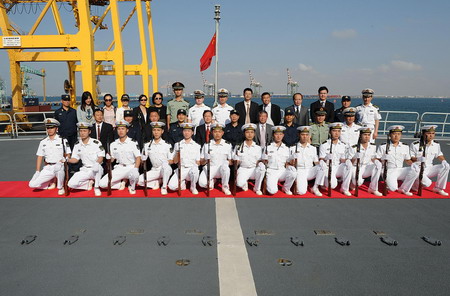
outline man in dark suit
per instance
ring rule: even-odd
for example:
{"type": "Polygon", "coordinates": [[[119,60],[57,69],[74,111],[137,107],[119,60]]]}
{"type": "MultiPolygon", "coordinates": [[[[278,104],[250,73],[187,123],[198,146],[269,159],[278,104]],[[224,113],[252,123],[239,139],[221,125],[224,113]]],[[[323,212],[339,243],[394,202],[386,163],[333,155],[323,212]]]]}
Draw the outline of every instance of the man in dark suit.
{"type": "Polygon", "coordinates": [[[269,114],[268,115],[267,123],[271,124],[273,126],[279,125],[281,121],[281,111],[279,106],[275,104],[271,103],[271,96],[268,92],[264,92],[261,96],[261,99],[263,104],[259,105],[259,111],[265,111],[269,114]]]}
{"type": "Polygon", "coordinates": [[[306,107],[302,105],[303,99],[303,95],[300,93],[295,93],[292,98],[293,98],[293,105],[290,106],[285,109],[285,114],[287,109],[291,109],[293,114],[295,115],[294,119],[294,123],[298,125],[299,126],[308,126],[310,123],[310,119],[308,111],[306,107]]]}
{"type": "Polygon", "coordinates": [[[327,102],[328,88],[324,86],[323,86],[318,89],[318,93],[319,99],[318,101],[314,102],[310,105],[310,115],[313,122],[315,122],[315,111],[320,110],[318,109],[323,108],[327,113],[325,120],[327,122],[334,122],[334,104],[328,101],[327,102]]]}
{"type": "Polygon", "coordinates": [[[198,144],[202,146],[210,140],[212,139],[212,133],[211,126],[213,114],[211,110],[204,110],[203,114],[203,118],[204,124],[202,124],[196,127],[194,139],[198,144]]]}
{"type": "Polygon", "coordinates": [[[256,144],[261,146],[262,147],[266,146],[270,144],[272,140],[272,129],[273,125],[267,123],[268,115],[266,111],[260,111],[259,114],[259,122],[256,129],[255,134],[255,140],[256,144]]]}
{"type": "Polygon", "coordinates": [[[259,108],[257,103],[251,101],[253,94],[253,92],[251,88],[246,88],[243,92],[244,97],[244,101],[240,102],[235,105],[235,110],[237,110],[238,111],[240,115],[239,120],[239,124],[254,123],[254,124],[258,123],[258,110],[259,108]]]}
{"type": "Polygon", "coordinates": [[[110,124],[103,121],[103,110],[98,108],[97,107],[94,111],[94,117],[96,122],[92,125],[91,130],[91,137],[100,141],[101,142],[103,147],[107,147],[107,143],[112,143],[114,140],[114,133],[113,126],[110,124]]]}

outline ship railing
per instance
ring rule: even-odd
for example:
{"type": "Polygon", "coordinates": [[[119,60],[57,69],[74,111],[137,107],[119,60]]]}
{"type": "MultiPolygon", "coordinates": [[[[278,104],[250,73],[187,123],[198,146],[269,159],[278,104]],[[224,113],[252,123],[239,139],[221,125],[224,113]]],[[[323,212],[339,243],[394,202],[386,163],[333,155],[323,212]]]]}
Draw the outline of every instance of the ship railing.
{"type": "Polygon", "coordinates": [[[419,128],[420,116],[419,112],[399,111],[380,111],[381,118],[379,125],[378,134],[385,134],[388,132],[387,128],[392,125],[397,125],[395,124],[401,125],[405,127],[403,134],[407,136],[410,135],[415,135],[419,128]]]}
{"type": "Polygon", "coordinates": [[[13,138],[15,137],[15,133],[13,121],[11,115],[8,113],[0,113],[0,117],[3,116],[7,117],[9,119],[6,121],[0,122],[0,131],[2,131],[0,134],[3,135],[7,135],[13,138]],[[8,125],[11,128],[9,129],[8,130],[8,125]]]}
{"type": "Polygon", "coordinates": [[[26,135],[41,134],[46,135],[46,130],[43,121],[48,118],[53,118],[54,111],[47,111],[43,112],[17,112],[13,114],[14,125],[15,129],[15,137],[19,137],[19,135],[26,135]],[[22,121],[23,116],[27,116],[28,121],[22,121]],[[32,121],[31,122],[30,117],[37,118],[32,121]]]}
{"type": "Polygon", "coordinates": [[[436,136],[443,137],[450,136],[450,113],[430,112],[425,112],[421,115],[420,120],[420,122],[418,132],[422,126],[431,124],[436,125],[437,125],[436,132],[436,136]]]}

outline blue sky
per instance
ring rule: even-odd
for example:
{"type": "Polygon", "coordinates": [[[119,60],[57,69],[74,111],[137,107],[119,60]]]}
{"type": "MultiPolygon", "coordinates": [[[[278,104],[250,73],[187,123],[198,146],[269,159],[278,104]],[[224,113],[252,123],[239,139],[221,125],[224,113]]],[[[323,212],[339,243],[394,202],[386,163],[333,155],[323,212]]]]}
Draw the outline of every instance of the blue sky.
{"type": "MultiPolygon", "coordinates": [[[[248,70],[252,70],[254,78],[263,84],[263,91],[286,93],[286,68],[290,69],[293,79],[300,83],[300,91],[306,94],[315,94],[319,86],[326,85],[332,94],[359,94],[362,88],[371,87],[380,95],[397,95],[450,96],[450,20],[448,16],[450,1],[326,1],[271,1],[241,0],[215,1],[197,0],[193,1],[153,0],[152,5],[159,71],[159,88],[165,92],[163,88],[167,82],[181,81],[186,85],[188,94],[202,87],[199,65],[199,60],[214,32],[214,4],[221,4],[219,87],[224,87],[236,94],[249,85],[248,70]]],[[[47,86],[49,95],[61,95],[63,80],[67,77],[64,63],[28,64],[36,68],[46,68],[51,82],[47,86]]],[[[139,62],[139,49],[137,45],[137,31],[132,20],[126,30],[126,61],[130,63],[139,62]]],[[[0,76],[9,80],[8,58],[3,50],[0,54],[0,76]]],[[[33,24],[23,15],[15,14],[10,17],[26,32],[33,24]]],[[[97,37],[98,49],[105,49],[111,38],[108,31],[100,31],[97,37]]],[[[112,77],[102,77],[101,91],[116,93],[112,77]]],[[[127,78],[127,89],[128,93],[140,93],[139,79],[127,78]]],[[[51,17],[45,19],[37,33],[42,34],[54,31],[51,17]]],[[[68,32],[74,32],[73,19],[63,6],[61,13],[66,13],[65,27],[68,32]]],[[[131,6],[127,4],[121,7],[121,20],[125,19],[131,6]]],[[[205,73],[207,79],[213,82],[214,68],[210,67],[205,73]]],[[[39,93],[42,88],[36,76],[31,84],[39,93]]],[[[100,7],[93,12],[102,13],[100,7]]],[[[111,25],[108,19],[104,23],[111,25]]]]}

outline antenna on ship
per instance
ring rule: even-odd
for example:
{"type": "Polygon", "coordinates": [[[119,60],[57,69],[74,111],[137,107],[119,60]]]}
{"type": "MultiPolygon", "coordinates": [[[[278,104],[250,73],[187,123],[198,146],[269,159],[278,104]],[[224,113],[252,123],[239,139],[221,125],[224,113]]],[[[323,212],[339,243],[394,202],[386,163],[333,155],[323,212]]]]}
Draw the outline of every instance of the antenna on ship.
{"type": "Polygon", "coordinates": [[[298,88],[299,86],[298,82],[293,81],[291,76],[290,73],[289,68],[287,68],[287,74],[288,78],[287,87],[287,93],[288,95],[292,95],[297,92],[298,92],[298,88]]]}
{"type": "Polygon", "coordinates": [[[260,82],[255,81],[255,80],[252,75],[251,70],[249,70],[250,82],[250,88],[252,89],[254,94],[253,95],[254,97],[258,97],[260,93],[262,85],[260,82]]]}
{"type": "Polygon", "coordinates": [[[207,96],[211,96],[214,95],[214,84],[212,83],[210,83],[205,79],[203,71],[201,72],[203,83],[203,90],[207,96]]]}

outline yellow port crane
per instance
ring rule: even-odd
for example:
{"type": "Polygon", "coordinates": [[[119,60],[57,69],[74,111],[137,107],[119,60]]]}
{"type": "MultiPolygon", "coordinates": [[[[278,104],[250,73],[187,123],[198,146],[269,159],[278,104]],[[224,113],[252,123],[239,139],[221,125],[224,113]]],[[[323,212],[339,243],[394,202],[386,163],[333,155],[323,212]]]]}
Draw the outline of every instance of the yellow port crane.
{"type": "Polygon", "coordinates": [[[110,75],[115,76],[116,90],[118,96],[126,92],[125,75],[137,75],[142,77],[142,89],[144,94],[150,94],[149,78],[151,77],[153,91],[157,91],[158,85],[158,75],[151,9],[151,0],[0,0],[0,48],[8,51],[11,81],[12,97],[12,112],[23,111],[21,67],[21,62],[66,62],[68,69],[68,78],[64,83],[64,89],[70,94],[72,107],[76,105],[76,85],[75,76],[76,72],[81,72],[82,87],[84,91],[90,91],[98,104],[96,75],[110,75]],[[124,58],[125,54],[122,39],[122,32],[135,14],[137,15],[137,22],[139,41],[141,59],[139,64],[125,64],[124,58]],[[24,32],[9,18],[9,14],[20,5],[43,5],[28,34],[24,32]],[[58,5],[70,5],[77,30],[76,34],[69,34],[65,32],[58,5]],[[100,29],[112,29],[113,38],[106,51],[96,51],[95,34],[100,29]],[[57,33],[53,35],[39,35],[35,33],[45,16],[52,13],[57,33]],[[133,7],[124,21],[120,24],[119,5],[124,2],[134,3],[133,7]],[[101,16],[93,15],[92,6],[104,8],[101,16]],[[103,21],[108,14],[111,20],[111,26],[104,25],[103,21]],[[112,64],[102,65],[104,61],[112,64]],[[148,44],[150,48],[150,56],[148,52],[148,44]]]}

